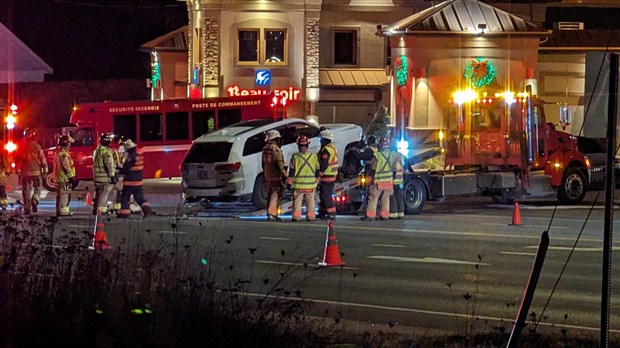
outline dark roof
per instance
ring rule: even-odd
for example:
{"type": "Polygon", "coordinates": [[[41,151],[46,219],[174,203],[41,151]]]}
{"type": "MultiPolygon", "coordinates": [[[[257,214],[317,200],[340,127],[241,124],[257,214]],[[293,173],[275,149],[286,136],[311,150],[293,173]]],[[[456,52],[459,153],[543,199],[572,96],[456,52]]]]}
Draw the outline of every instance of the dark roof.
{"type": "Polygon", "coordinates": [[[485,26],[484,34],[513,35],[517,34],[536,35],[549,35],[551,31],[497,8],[476,0],[447,0],[390,25],[378,27],[378,35],[386,36],[395,35],[424,34],[478,34],[480,26],[485,26]]]}
{"type": "Polygon", "coordinates": [[[153,50],[164,51],[186,51],[188,48],[188,34],[189,26],[186,25],[180,28],[141,45],[140,50],[149,52],[153,50]]]}
{"type": "Polygon", "coordinates": [[[566,50],[564,49],[589,51],[596,50],[604,50],[608,49],[616,51],[620,49],[620,29],[611,30],[601,29],[586,29],[582,30],[555,30],[548,40],[540,44],[540,50],[566,50]]]}

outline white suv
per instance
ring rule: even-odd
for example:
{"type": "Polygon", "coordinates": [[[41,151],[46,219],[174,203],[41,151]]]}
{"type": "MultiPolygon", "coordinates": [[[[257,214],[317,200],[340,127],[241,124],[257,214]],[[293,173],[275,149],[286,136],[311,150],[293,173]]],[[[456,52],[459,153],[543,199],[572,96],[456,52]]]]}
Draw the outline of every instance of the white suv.
{"type": "MultiPolygon", "coordinates": [[[[297,151],[296,139],[298,135],[307,135],[311,142],[309,150],[316,153],[320,150],[319,127],[303,119],[290,118],[277,121],[264,119],[241,122],[201,136],[194,141],[181,166],[183,191],[186,201],[190,201],[205,198],[214,200],[232,198],[250,201],[259,208],[266,208],[267,200],[262,171],[262,150],[265,144],[265,134],[270,130],[278,130],[282,138],[282,149],[287,167],[293,153],[297,151]]],[[[362,127],[352,124],[328,124],[323,126],[334,134],[334,144],[338,150],[339,166],[342,166],[343,155],[347,146],[358,143],[362,135],[362,127]]]]}

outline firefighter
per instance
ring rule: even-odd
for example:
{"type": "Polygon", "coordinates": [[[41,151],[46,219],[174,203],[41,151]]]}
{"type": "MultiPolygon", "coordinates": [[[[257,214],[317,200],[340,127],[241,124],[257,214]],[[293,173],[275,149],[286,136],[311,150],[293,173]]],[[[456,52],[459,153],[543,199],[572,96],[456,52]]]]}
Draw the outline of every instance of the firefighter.
{"type": "Polygon", "coordinates": [[[149,217],[152,213],[149,202],[144,198],[143,189],[143,156],[137,152],[137,146],[132,140],[127,140],[123,145],[127,154],[126,160],[120,172],[124,177],[121,195],[121,207],[120,211],[116,216],[120,218],[125,218],[129,217],[131,213],[130,204],[130,199],[133,194],[134,199],[141,207],[144,217],[149,217]]]}
{"type": "MultiPolygon", "coordinates": [[[[359,160],[363,163],[364,167],[364,175],[367,179],[370,171],[370,164],[372,160],[377,149],[376,137],[373,135],[369,135],[366,140],[365,145],[356,151],[356,155],[359,160]]],[[[367,185],[363,185],[363,204],[361,208],[365,213],[368,203],[369,187],[369,183],[365,184],[367,185]]]]}
{"type": "Polygon", "coordinates": [[[361,220],[375,220],[376,216],[378,202],[380,198],[380,220],[389,220],[390,199],[393,189],[393,179],[394,173],[393,162],[389,159],[393,159],[392,151],[390,148],[390,141],[386,136],[379,139],[379,150],[375,152],[374,157],[371,162],[369,175],[371,179],[371,183],[369,189],[369,193],[368,204],[365,215],[361,220]]]}
{"type": "Polygon", "coordinates": [[[404,155],[397,151],[392,151],[392,157],[390,160],[392,163],[392,168],[394,169],[393,186],[393,192],[390,198],[390,202],[389,219],[402,219],[404,216],[404,195],[403,191],[404,179],[404,172],[407,167],[407,159],[404,155]]]}
{"type": "Polygon", "coordinates": [[[98,210],[102,214],[106,214],[108,211],[107,202],[110,194],[115,184],[118,182],[116,174],[116,165],[114,161],[113,151],[110,148],[112,137],[109,133],[102,133],[99,140],[99,145],[94,152],[93,157],[93,165],[95,192],[95,203],[93,207],[93,215],[97,215],[98,210]]]}
{"type": "Polygon", "coordinates": [[[267,133],[266,144],[263,149],[262,156],[262,166],[266,188],[268,195],[268,204],[267,215],[268,221],[278,221],[282,220],[278,216],[279,205],[282,194],[287,178],[284,163],[283,155],[280,146],[281,136],[278,130],[271,130],[267,133]]]}
{"type": "Polygon", "coordinates": [[[71,199],[71,195],[75,174],[75,169],[74,164],[69,152],[71,138],[66,135],[61,135],[58,140],[56,151],[54,155],[53,172],[56,183],[56,216],[69,216],[73,215],[69,208],[69,204],[71,199]]]}
{"type": "Polygon", "coordinates": [[[308,150],[310,142],[307,136],[300,135],[297,140],[299,152],[292,155],[289,167],[289,175],[287,180],[287,184],[292,185],[293,191],[293,203],[292,222],[301,221],[302,202],[305,197],[306,204],[306,220],[311,221],[315,219],[315,193],[319,176],[318,156],[308,150]]]}
{"type": "Polygon", "coordinates": [[[31,128],[26,128],[23,133],[24,139],[17,157],[17,165],[20,175],[20,183],[22,187],[23,205],[24,213],[27,214],[38,211],[38,204],[40,200],[42,180],[42,176],[45,177],[48,172],[48,166],[41,146],[34,140],[35,133],[31,128]]]}
{"type": "Polygon", "coordinates": [[[7,196],[6,186],[8,185],[8,177],[11,173],[11,169],[9,165],[6,152],[0,150],[0,206],[2,210],[6,210],[8,205],[7,196]]]}
{"type": "Polygon", "coordinates": [[[336,180],[338,173],[338,158],[337,151],[332,142],[334,138],[333,134],[327,130],[320,131],[321,148],[318,154],[320,183],[319,184],[319,195],[320,201],[318,217],[323,218],[335,219],[336,212],[336,208],[332,197],[336,180]]]}
{"type": "Polygon", "coordinates": [[[118,182],[114,185],[112,194],[113,198],[113,205],[112,210],[117,213],[121,210],[121,196],[123,181],[123,175],[119,173],[121,169],[122,169],[127,156],[126,155],[126,151],[123,145],[128,139],[124,136],[119,137],[115,136],[114,138],[117,145],[112,149],[113,153],[114,160],[116,167],[117,178],[118,182]]]}

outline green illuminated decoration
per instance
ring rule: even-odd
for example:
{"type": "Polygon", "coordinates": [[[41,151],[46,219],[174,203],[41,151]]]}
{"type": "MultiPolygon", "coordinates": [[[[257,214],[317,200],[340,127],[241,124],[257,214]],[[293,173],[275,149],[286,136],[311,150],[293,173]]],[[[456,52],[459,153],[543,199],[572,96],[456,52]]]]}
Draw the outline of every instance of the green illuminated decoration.
{"type": "Polygon", "coordinates": [[[474,88],[479,88],[487,86],[495,79],[495,69],[493,64],[486,58],[479,57],[468,62],[465,68],[464,72],[464,76],[468,83],[474,88]]]}
{"type": "Polygon", "coordinates": [[[399,56],[396,62],[396,77],[398,86],[403,86],[406,84],[408,76],[408,68],[407,59],[405,55],[400,55],[402,56],[399,56]]]}
{"type": "Polygon", "coordinates": [[[159,81],[161,80],[161,75],[159,63],[157,61],[153,61],[155,62],[152,62],[152,68],[151,72],[152,74],[151,79],[151,83],[153,87],[154,88],[158,88],[159,81]]]}

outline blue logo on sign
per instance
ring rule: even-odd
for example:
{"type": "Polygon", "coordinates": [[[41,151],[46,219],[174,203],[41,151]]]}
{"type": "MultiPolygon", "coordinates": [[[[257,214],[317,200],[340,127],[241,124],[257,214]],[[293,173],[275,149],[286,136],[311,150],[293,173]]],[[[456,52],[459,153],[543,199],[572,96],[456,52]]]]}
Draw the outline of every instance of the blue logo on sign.
{"type": "Polygon", "coordinates": [[[271,76],[271,72],[268,70],[257,70],[255,74],[255,85],[260,86],[265,86],[270,85],[271,76]]]}

